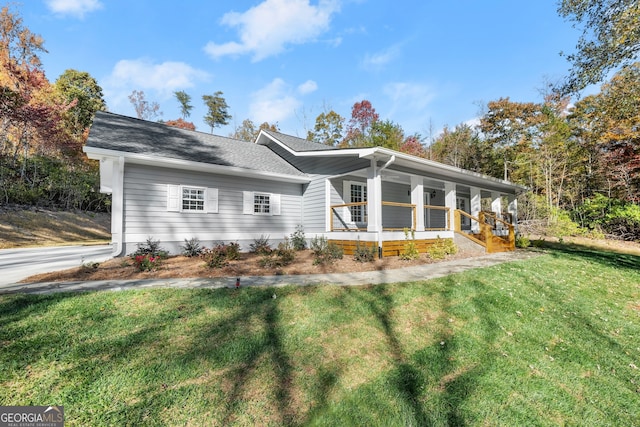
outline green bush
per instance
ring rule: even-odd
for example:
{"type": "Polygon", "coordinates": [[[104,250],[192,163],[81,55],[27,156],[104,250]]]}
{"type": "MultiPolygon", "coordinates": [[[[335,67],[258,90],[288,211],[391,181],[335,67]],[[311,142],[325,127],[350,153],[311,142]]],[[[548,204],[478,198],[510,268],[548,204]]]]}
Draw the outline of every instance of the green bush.
{"type": "Polygon", "coordinates": [[[361,263],[368,262],[373,262],[377,257],[377,246],[375,245],[368,246],[364,244],[361,244],[359,239],[358,239],[354,253],[354,260],[361,263]]]}
{"type": "Polygon", "coordinates": [[[185,237],[185,244],[180,246],[182,249],[182,254],[187,257],[195,257],[200,255],[203,249],[200,243],[199,239],[194,237],[195,238],[187,239],[185,237]]]}
{"type": "Polygon", "coordinates": [[[289,239],[285,238],[284,241],[278,244],[278,248],[274,251],[263,255],[263,258],[258,262],[262,267],[275,268],[285,266],[291,264],[294,260],[296,251],[292,243],[289,239]]]}
{"type": "Polygon", "coordinates": [[[137,244],[137,250],[130,256],[134,258],[137,256],[145,255],[149,255],[155,257],[165,258],[168,256],[168,252],[160,246],[160,240],[155,240],[154,241],[152,237],[148,237],[145,243],[141,243],[137,244]]]}
{"type": "Polygon", "coordinates": [[[264,255],[270,253],[272,249],[269,242],[269,236],[262,235],[258,238],[254,239],[254,242],[250,244],[250,252],[259,254],[260,255],[264,255]]]}
{"type": "Polygon", "coordinates": [[[601,236],[603,232],[625,240],[636,241],[640,241],[640,206],[634,203],[616,199],[612,199],[600,194],[596,194],[592,198],[585,200],[583,204],[574,209],[571,213],[573,219],[579,222],[583,227],[587,228],[592,236],[601,236]]]}
{"type": "Polygon", "coordinates": [[[216,245],[211,248],[203,248],[203,249],[200,255],[201,259],[205,262],[206,266],[210,268],[221,268],[227,265],[229,260],[228,255],[228,246],[222,243],[216,245]]]}
{"type": "Polygon", "coordinates": [[[0,199],[5,203],[39,206],[49,208],[69,210],[74,209],[99,212],[107,212],[111,205],[111,196],[99,192],[99,168],[97,162],[86,162],[72,158],[57,158],[37,155],[26,158],[0,157],[0,199]]]}
{"type": "Polygon", "coordinates": [[[290,239],[294,249],[298,251],[306,249],[307,243],[306,239],[302,225],[298,225],[295,232],[291,234],[290,239]]]}
{"type": "Polygon", "coordinates": [[[526,236],[518,233],[515,237],[515,246],[518,248],[528,248],[531,244],[531,243],[530,239],[526,236]]]}
{"type": "Polygon", "coordinates": [[[402,251],[399,255],[400,259],[407,260],[411,260],[419,258],[419,252],[416,246],[415,241],[415,233],[412,229],[410,233],[408,228],[404,228],[405,239],[405,243],[402,251]]]}
{"type": "Polygon", "coordinates": [[[438,237],[434,243],[428,248],[427,252],[430,258],[436,260],[444,259],[448,255],[452,255],[457,253],[458,249],[452,239],[443,239],[438,237]]]}
{"type": "Polygon", "coordinates": [[[314,265],[321,265],[333,262],[336,259],[342,259],[343,255],[343,251],[341,247],[333,243],[328,242],[327,238],[323,236],[315,236],[311,242],[311,249],[314,255],[314,265]]]}

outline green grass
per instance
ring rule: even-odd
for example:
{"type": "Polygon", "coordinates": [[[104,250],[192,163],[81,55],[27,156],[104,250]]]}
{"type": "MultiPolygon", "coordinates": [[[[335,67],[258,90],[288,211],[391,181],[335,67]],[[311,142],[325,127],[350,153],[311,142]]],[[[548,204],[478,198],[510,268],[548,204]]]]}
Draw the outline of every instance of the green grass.
{"type": "Polygon", "coordinates": [[[429,281],[365,287],[324,287],[251,288],[211,290],[151,290],[44,295],[0,296],[0,405],[65,405],[66,426],[139,425],[357,425],[380,426],[403,425],[543,425],[640,425],[640,257],[577,247],[559,246],[538,257],[429,281]]]}

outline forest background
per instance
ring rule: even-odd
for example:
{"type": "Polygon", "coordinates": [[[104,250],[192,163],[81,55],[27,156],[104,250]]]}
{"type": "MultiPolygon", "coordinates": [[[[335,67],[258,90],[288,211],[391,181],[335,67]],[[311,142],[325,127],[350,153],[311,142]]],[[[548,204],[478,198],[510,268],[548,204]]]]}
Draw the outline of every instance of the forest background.
{"type": "MultiPolygon", "coordinates": [[[[481,104],[478,125],[461,124],[445,129],[435,137],[406,133],[400,124],[380,117],[369,100],[354,103],[349,119],[332,110],[321,112],[307,136],[309,140],[339,148],[381,146],[521,184],[530,190],[519,197],[519,220],[525,231],[558,236],[579,235],[607,236],[627,240],[640,241],[640,62],[636,62],[640,45],[640,4],[630,0],[563,0],[558,5],[558,13],[584,30],[576,45],[576,52],[566,57],[573,68],[564,81],[547,85],[541,102],[513,102],[507,97],[481,104]],[[577,95],[586,85],[602,83],[600,92],[581,98],[577,95]]],[[[28,29],[17,11],[5,5],[0,12],[0,205],[25,205],[52,209],[106,212],[110,211],[110,196],[99,193],[99,175],[97,162],[88,160],[82,152],[95,112],[108,109],[98,82],[87,72],[68,69],[53,82],[48,80],[41,66],[40,55],[46,52],[43,38],[28,29]]],[[[222,90],[201,97],[209,112],[204,118],[213,134],[216,127],[228,124],[231,115],[222,90]]],[[[134,90],[129,97],[139,119],[154,120],[159,116],[159,104],[146,99],[144,92],[134,90]]],[[[164,121],[166,125],[196,130],[188,119],[193,108],[191,95],[178,90],[175,95],[182,117],[164,121]]],[[[262,128],[277,130],[277,125],[266,123],[257,125],[247,118],[229,136],[251,142],[262,128]]]]}

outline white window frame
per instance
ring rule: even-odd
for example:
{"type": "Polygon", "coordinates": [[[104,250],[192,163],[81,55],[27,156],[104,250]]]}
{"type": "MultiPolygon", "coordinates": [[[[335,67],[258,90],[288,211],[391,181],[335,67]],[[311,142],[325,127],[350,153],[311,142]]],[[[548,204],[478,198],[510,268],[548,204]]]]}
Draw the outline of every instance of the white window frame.
{"type": "Polygon", "coordinates": [[[277,216],[281,215],[281,199],[280,194],[264,192],[243,191],[243,214],[247,215],[266,216],[277,216]],[[257,203],[260,197],[268,197],[268,205],[257,203]],[[256,211],[258,206],[268,206],[268,212],[256,211]]]}
{"type": "MultiPolygon", "coordinates": [[[[368,220],[367,215],[367,206],[358,206],[344,207],[343,216],[346,222],[355,225],[362,224],[366,224],[368,220]],[[357,211],[361,218],[361,221],[354,221],[353,215],[357,211]]],[[[354,203],[352,196],[351,189],[352,185],[361,187],[362,200],[357,202],[368,202],[367,184],[366,182],[345,180],[343,183],[343,199],[345,204],[354,203]]]]}
{"type": "Polygon", "coordinates": [[[171,212],[178,212],[192,214],[218,213],[218,189],[189,185],[173,185],[169,184],[167,190],[167,210],[171,212]],[[184,195],[184,190],[194,190],[199,192],[202,191],[203,197],[203,209],[185,209],[184,204],[185,200],[184,195]]]}
{"type": "Polygon", "coordinates": [[[264,215],[271,216],[271,193],[253,192],[253,215],[264,215]]]}

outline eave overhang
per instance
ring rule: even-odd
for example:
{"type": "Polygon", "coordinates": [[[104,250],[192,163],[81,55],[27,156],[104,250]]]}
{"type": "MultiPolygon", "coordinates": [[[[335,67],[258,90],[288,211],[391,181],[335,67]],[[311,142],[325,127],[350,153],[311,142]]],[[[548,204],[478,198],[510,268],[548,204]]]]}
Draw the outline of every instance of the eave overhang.
{"type": "Polygon", "coordinates": [[[230,166],[190,161],[182,159],[178,159],[141,154],[98,148],[89,146],[85,146],[83,150],[91,160],[98,160],[123,158],[126,164],[133,164],[164,167],[175,169],[245,177],[275,181],[302,184],[310,182],[310,178],[306,176],[299,176],[255,170],[230,166]]]}

